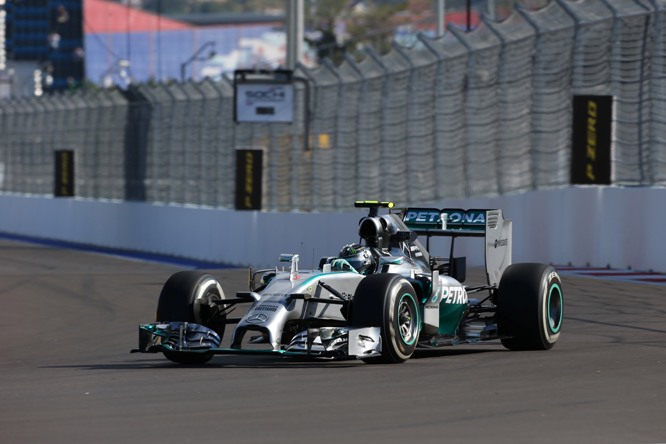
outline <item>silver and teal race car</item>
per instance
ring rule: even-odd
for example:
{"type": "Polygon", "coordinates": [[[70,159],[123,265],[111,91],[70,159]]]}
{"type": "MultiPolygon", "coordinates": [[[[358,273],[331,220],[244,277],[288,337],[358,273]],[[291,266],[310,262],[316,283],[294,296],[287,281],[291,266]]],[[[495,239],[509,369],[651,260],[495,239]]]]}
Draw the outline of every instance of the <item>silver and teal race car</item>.
{"type": "Polygon", "coordinates": [[[300,270],[298,254],[284,254],[279,258],[286,266],[250,272],[249,290],[229,297],[213,275],[197,271],[182,271],[171,276],[164,285],[158,300],[156,322],[139,326],[139,352],[162,353],[171,361],[186,364],[203,364],[218,354],[269,354],[317,358],[360,359],[368,363],[400,363],[409,359],[416,350],[497,340],[510,350],[544,350],[552,348],[560,336],[563,317],[563,286],[553,266],[536,263],[511,264],[512,226],[499,209],[479,210],[417,208],[395,209],[391,202],[359,201],[354,206],[368,208],[370,214],[360,220],[358,228],[359,242],[345,246],[338,255],[322,258],[316,270],[300,270]],[[487,283],[480,286],[466,286],[466,258],[454,256],[455,240],[467,237],[484,238],[487,283]],[[450,238],[449,255],[436,257],[430,250],[431,238],[450,238]],[[241,317],[234,318],[229,315],[241,304],[248,308],[241,317]],[[221,345],[227,330],[231,330],[230,340],[221,345]]]}

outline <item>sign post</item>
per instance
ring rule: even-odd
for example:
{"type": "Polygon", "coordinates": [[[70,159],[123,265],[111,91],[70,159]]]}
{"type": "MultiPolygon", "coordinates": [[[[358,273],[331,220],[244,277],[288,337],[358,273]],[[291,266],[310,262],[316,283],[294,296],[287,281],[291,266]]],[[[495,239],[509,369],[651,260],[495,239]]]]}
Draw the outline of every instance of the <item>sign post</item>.
{"type": "Polygon", "coordinates": [[[236,124],[251,123],[281,123],[294,124],[294,107],[296,98],[295,83],[299,82],[303,85],[304,97],[304,112],[303,119],[304,131],[303,140],[305,152],[309,150],[310,90],[308,81],[304,78],[295,76],[293,71],[280,69],[271,71],[253,70],[234,70],[234,120],[236,124]]]}
{"type": "Polygon", "coordinates": [[[236,123],[292,123],[294,115],[294,86],[291,71],[275,71],[268,73],[243,70],[237,70],[234,77],[235,111],[234,115],[236,123]]]}

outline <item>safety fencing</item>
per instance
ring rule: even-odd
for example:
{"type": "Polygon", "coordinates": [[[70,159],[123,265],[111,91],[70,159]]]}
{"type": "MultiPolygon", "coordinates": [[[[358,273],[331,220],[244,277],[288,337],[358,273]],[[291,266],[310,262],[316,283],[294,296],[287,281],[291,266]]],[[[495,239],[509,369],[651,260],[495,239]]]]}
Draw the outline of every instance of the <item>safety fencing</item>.
{"type": "Polygon", "coordinates": [[[76,197],[234,208],[236,148],[262,147],[264,154],[263,208],[269,210],[329,211],[347,209],[356,198],[379,198],[414,204],[567,186],[570,182],[573,95],[613,95],[612,184],[623,186],[666,186],[666,0],[553,0],[537,11],[519,7],[503,22],[485,20],[470,34],[451,28],[439,39],[420,38],[413,48],[396,47],[384,56],[369,50],[362,60],[347,59],[338,67],[326,62],[316,69],[298,68],[294,75],[306,81],[295,84],[294,123],[235,123],[233,85],[227,80],[132,86],[126,90],[81,91],[45,97],[0,101],[0,192],[49,196],[54,188],[54,151],[71,150],[75,153],[75,193],[76,197]]]}

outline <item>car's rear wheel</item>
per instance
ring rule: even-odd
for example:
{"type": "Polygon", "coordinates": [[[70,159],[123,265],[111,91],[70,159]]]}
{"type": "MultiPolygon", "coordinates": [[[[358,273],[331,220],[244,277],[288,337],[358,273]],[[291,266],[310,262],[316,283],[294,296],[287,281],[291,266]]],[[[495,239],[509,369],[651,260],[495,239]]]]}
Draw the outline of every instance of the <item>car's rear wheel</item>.
{"type": "MultiPolygon", "coordinates": [[[[172,275],[167,281],[163,287],[159,297],[156,315],[156,322],[190,322],[203,325],[213,330],[222,338],[224,333],[224,315],[220,314],[214,301],[225,297],[219,282],[211,274],[195,271],[182,271],[172,275]]],[[[165,357],[172,361],[184,364],[203,364],[211,360],[214,354],[210,353],[179,352],[164,352],[165,357]]]]}
{"type": "Polygon", "coordinates": [[[510,265],[504,272],[499,284],[497,302],[497,318],[499,335],[506,337],[501,340],[505,347],[512,350],[544,350],[551,349],[559,339],[562,325],[564,297],[560,277],[552,266],[534,263],[525,263],[510,265]]]}
{"type": "Polygon", "coordinates": [[[402,276],[393,274],[377,274],[368,276],[361,281],[354,295],[352,304],[350,325],[360,327],[380,327],[382,342],[382,357],[363,359],[368,363],[401,363],[410,358],[416,347],[420,330],[420,316],[419,307],[414,289],[410,283],[402,276]]]}

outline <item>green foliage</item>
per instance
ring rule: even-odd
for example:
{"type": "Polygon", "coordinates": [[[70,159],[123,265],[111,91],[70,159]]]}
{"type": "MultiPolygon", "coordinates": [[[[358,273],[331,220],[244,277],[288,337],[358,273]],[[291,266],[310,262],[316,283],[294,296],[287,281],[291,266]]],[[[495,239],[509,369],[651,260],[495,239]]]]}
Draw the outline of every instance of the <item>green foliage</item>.
{"type": "Polygon", "coordinates": [[[367,0],[364,7],[353,8],[350,2],[336,0],[319,0],[315,2],[307,2],[305,10],[305,21],[306,31],[320,31],[324,36],[317,42],[309,42],[315,44],[319,58],[328,58],[337,64],[341,62],[345,52],[354,56],[362,52],[365,47],[371,47],[380,53],[384,53],[390,50],[394,35],[395,27],[400,24],[399,13],[406,10],[409,1],[367,0]],[[344,29],[344,35],[335,35],[339,29],[344,29]]]}
{"type": "Polygon", "coordinates": [[[372,2],[367,12],[361,16],[352,16],[347,21],[347,31],[350,37],[348,47],[351,52],[357,52],[367,46],[371,47],[378,52],[383,54],[389,51],[391,47],[394,35],[395,29],[401,22],[398,16],[400,12],[405,11],[406,6],[404,3],[400,4],[383,4],[372,2]]]}

